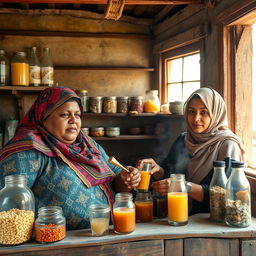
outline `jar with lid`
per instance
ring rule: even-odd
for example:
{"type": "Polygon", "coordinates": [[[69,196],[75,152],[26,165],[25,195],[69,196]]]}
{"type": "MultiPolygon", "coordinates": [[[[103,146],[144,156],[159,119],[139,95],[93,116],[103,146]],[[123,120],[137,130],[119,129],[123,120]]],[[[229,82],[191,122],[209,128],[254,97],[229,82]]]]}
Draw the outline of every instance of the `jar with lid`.
{"type": "Polygon", "coordinates": [[[21,244],[31,239],[34,225],[35,207],[35,203],[34,196],[32,192],[29,188],[26,183],[26,175],[10,175],[5,177],[5,186],[0,192],[0,244],[5,245],[16,245],[21,244]]]}
{"type": "Polygon", "coordinates": [[[38,213],[38,217],[35,222],[35,240],[38,242],[43,243],[47,243],[56,242],[62,240],[66,235],[66,220],[63,214],[62,208],[58,206],[45,206],[47,207],[43,207],[39,208],[38,213]]]}
{"type": "Polygon", "coordinates": [[[117,101],[115,96],[110,96],[112,97],[105,97],[103,100],[103,112],[106,113],[116,113],[117,111],[117,101]]]}
{"type": "Polygon", "coordinates": [[[143,97],[141,96],[137,96],[135,97],[130,97],[130,111],[134,111],[138,113],[142,113],[143,111],[143,97]]]}
{"type": "Polygon", "coordinates": [[[10,63],[8,57],[6,55],[4,50],[0,50],[0,86],[6,86],[10,85],[10,63]]]}
{"type": "Polygon", "coordinates": [[[93,113],[101,113],[102,111],[102,98],[101,96],[98,96],[94,97],[90,97],[89,100],[89,104],[90,112],[93,113]]]}
{"type": "Polygon", "coordinates": [[[159,193],[154,190],[152,195],[153,199],[153,216],[157,218],[164,218],[166,217],[168,213],[167,209],[167,196],[159,193]]]}
{"type": "Polygon", "coordinates": [[[53,63],[50,56],[50,50],[48,47],[44,47],[46,48],[43,48],[43,53],[41,63],[41,85],[43,86],[47,86],[52,87],[54,84],[54,70],[53,63]]]}
{"type": "Polygon", "coordinates": [[[146,92],[146,99],[143,106],[144,112],[149,113],[156,113],[160,111],[160,101],[158,95],[158,90],[150,90],[146,92]]]}
{"type": "Polygon", "coordinates": [[[80,97],[83,108],[83,112],[89,112],[89,99],[87,95],[88,91],[87,93],[87,90],[76,90],[77,95],[80,97]]]}
{"type": "Polygon", "coordinates": [[[224,222],[225,220],[225,204],[226,188],[227,178],[225,172],[225,162],[223,161],[214,161],[213,164],[213,176],[211,180],[209,189],[210,193],[210,216],[211,220],[219,222],[224,222]]]}
{"type": "Polygon", "coordinates": [[[244,162],[233,162],[231,165],[231,174],[227,182],[226,189],[226,214],[225,221],[227,225],[238,227],[248,227],[251,222],[251,202],[250,185],[245,175],[244,170],[244,162]]]}
{"type": "Polygon", "coordinates": [[[120,127],[107,127],[106,130],[106,136],[111,137],[115,137],[120,135],[120,127]]]}
{"type": "Polygon", "coordinates": [[[186,187],[185,178],[184,174],[180,174],[176,173],[177,174],[171,174],[171,180],[170,185],[168,191],[168,223],[171,225],[175,226],[186,225],[188,222],[188,195],[186,187]]]}
{"type": "Polygon", "coordinates": [[[25,52],[16,52],[13,57],[11,61],[11,81],[12,85],[25,86],[29,86],[29,64],[25,52]]]}
{"type": "Polygon", "coordinates": [[[81,129],[85,136],[86,134],[88,137],[90,129],[87,127],[82,127],[81,129]]]}
{"type": "Polygon", "coordinates": [[[136,221],[139,222],[151,222],[153,218],[153,202],[150,191],[136,191],[135,205],[136,213],[136,221]]]}
{"type": "Polygon", "coordinates": [[[99,137],[104,136],[105,132],[104,127],[95,127],[91,128],[91,136],[94,137],[99,137]]]}
{"type": "Polygon", "coordinates": [[[133,202],[133,195],[130,193],[117,193],[115,196],[115,201],[113,207],[113,212],[114,232],[116,233],[123,234],[130,233],[134,231],[136,226],[135,207],[134,203],[133,202]]]}
{"type": "Polygon", "coordinates": [[[37,46],[36,48],[35,46],[31,48],[29,58],[29,85],[32,86],[40,86],[41,80],[40,67],[40,63],[37,54],[37,46]]]}
{"type": "Polygon", "coordinates": [[[117,112],[120,113],[127,113],[128,111],[128,96],[124,96],[122,97],[117,97],[117,112]]]}

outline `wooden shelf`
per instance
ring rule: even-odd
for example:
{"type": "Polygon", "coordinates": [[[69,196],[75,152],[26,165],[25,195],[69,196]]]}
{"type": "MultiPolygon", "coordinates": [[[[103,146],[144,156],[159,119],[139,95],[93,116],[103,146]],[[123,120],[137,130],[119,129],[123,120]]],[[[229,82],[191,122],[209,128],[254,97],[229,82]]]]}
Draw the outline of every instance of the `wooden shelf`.
{"type": "Polygon", "coordinates": [[[96,117],[150,117],[154,116],[161,117],[183,117],[183,115],[180,115],[168,113],[141,113],[137,114],[121,113],[83,113],[83,116],[91,117],[95,116],[96,117]]]}
{"type": "Polygon", "coordinates": [[[103,67],[105,66],[100,67],[84,66],[54,66],[55,70],[86,70],[103,71],[107,70],[116,71],[137,71],[154,72],[155,70],[155,68],[151,67],[107,67],[109,66],[103,67]]]}
{"type": "Polygon", "coordinates": [[[104,136],[100,137],[91,137],[95,140],[97,141],[101,141],[118,140],[142,140],[157,139],[157,136],[155,135],[119,135],[121,136],[112,137],[108,137],[104,136]]]}
{"type": "Polygon", "coordinates": [[[41,91],[47,88],[46,86],[40,86],[36,87],[28,86],[0,86],[0,90],[13,91],[25,91],[29,92],[29,91],[33,92],[34,91],[41,91]]]}

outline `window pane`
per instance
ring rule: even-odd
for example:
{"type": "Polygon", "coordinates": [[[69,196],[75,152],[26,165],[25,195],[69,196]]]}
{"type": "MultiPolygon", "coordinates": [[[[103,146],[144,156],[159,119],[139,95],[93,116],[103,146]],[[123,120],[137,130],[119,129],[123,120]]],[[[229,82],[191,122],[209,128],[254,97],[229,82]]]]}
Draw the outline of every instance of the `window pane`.
{"type": "Polygon", "coordinates": [[[195,54],[193,55],[189,55],[191,56],[184,57],[184,66],[183,81],[187,81],[200,80],[200,54],[195,54]]]}
{"type": "MultiPolygon", "coordinates": [[[[253,124],[252,122],[253,128],[253,138],[252,147],[253,145],[252,154],[252,167],[256,168],[256,72],[252,72],[253,93],[253,98],[252,102],[253,106],[252,116],[253,124]]],[[[255,70],[256,68],[256,23],[254,23],[252,31],[253,50],[252,65],[252,70],[255,70]]]]}
{"type": "Polygon", "coordinates": [[[195,91],[200,88],[200,82],[190,82],[188,83],[184,83],[183,86],[183,101],[186,101],[191,94],[195,91]]]}
{"type": "Polygon", "coordinates": [[[168,78],[168,83],[179,82],[183,81],[182,80],[182,58],[177,58],[179,59],[170,60],[167,62],[168,78]]]}
{"type": "Polygon", "coordinates": [[[182,85],[181,83],[178,83],[174,84],[169,84],[168,87],[168,102],[179,101],[182,99],[182,85]]]}

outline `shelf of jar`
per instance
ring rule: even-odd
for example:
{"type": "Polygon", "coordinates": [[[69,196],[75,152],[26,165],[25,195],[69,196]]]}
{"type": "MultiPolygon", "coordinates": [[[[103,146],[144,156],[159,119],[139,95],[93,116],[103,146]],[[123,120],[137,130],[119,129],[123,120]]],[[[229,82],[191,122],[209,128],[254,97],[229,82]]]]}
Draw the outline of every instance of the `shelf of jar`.
{"type": "Polygon", "coordinates": [[[168,113],[164,113],[158,112],[160,113],[140,113],[136,114],[126,113],[83,113],[83,115],[84,117],[89,116],[87,117],[93,116],[100,117],[104,116],[105,117],[146,117],[151,116],[168,117],[183,117],[183,115],[174,114],[168,113]]]}
{"type": "Polygon", "coordinates": [[[155,70],[155,68],[151,67],[119,67],[101,66],[66,66],[62,65],[64,66],[54,66],[54,69],[57,70],[88,70],[103,71],[107,70],[116,71],[139,71],[154,72],[155,70]]]}
{"type": "Polygon", "coordinates": [[[157,139],[157,136],[155,135],[119,135],[121,136],[112,137],[108,137],[104,136],[100,137],[91,137],[95,140],[98,141],[121,140],[148,140],[157,139]]]}
{"type": "Polygon", "coordinates": [[[35,87],[29,86],[0,86],[0,90],[7,91],[32,91],[30,92],[37,91],[41,91],[45,89],[46,88],[48,87],[44,86],[39,86],[35,87]]]}

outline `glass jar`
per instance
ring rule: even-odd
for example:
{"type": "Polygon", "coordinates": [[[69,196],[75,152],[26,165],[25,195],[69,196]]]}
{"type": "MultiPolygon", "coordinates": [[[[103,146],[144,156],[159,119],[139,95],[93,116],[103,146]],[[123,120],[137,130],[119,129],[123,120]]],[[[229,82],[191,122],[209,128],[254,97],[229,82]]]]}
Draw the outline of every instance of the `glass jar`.
{"type": "Polygon", "coordinates": [[[151,222],[153,218],[153,202],[150,191],[137,191],[136,194],[135,204],[136,214],[136,221],[139,222],[151,222]]]}
{"type": "Polygon", "coordinates": [[[81,129],[85,136],[86,134],[88,137],[90,129],[88,127],[85,127],[81,128],[81,129]]]}
{"type": "Polygon", "coordinates": [[[8,57],[6,55],[4,50],[0,50],[0,86],[6,86],[10,85],[10,63],[8,57]]]}
{"type": "Polygon", "coordinates": [[[120,113],[127,113],[128,111],[128,96],[124,96],[122,97],[117,97],[117,112],[120,113]]]}
{"type": "Polygon", "coordinates": [[[248,227],[251,222],[251,202],[250,185],[245,175],[244,170],[244,162],[233,162],[231,165],[231,174],[227,182],[226,189],[226,214],[225,221],[227,225],[238,227],[248,227]]]}
{"type": "Polygon", "coordinates": [[[136,226],[135,210],[135,206],[133,202],[133,195],[130,193],[117,193],[115,196],[115,200],[113,208],[113,212],[114,232],[116,233],[123,234],[130,233],[134,231],[136,226]]]}
{"type": "Polygon", "coordinates": [[[158,90],[150,90],[146,92],[146,99],[143,106],[144,112],[149,113],[156,113],[160,111],[160,101],[158,95],[158,90]]]}
{"type": "Polygon", "coordinates": [[[227,178],[225,172],[225,162],[223,161],[214,161],[213,164],[213,176],[210,183],[210,189],[209,187],[210,193],[210,218],[215,221],[220,222],[224,222],[225,220],[225,204],[226,188],[227,178]]]}
{"type": "Polygon", "coordinates": [[[89,99],[87,95],[88,91],[87,93],[87,90],[76,90],[77,95],[80,97],[83,108],[83,112],[89,112],[89,99]]]}
{"type": "Polygon", "coordinates": [[[32,192],[26,184],[26,176],[22,175],[12,175],[8,176],[5,176],[5,184],[4,188],[0,192],[0,244],[5,245],[16,245],[21,244],[31,239],[34,225],[34,221],[35,203],[34,196],[32,192]]]}
{"type": "Polygon", "coordinates": [[[50,56],[50,50],[48,47],[44,47],[46,48],[43,48],[43,53],[41,63],[41,85],[43,86],[47,86],[52,87],[54,84],[54,70],[53,63],[50,56]]]}
{"type": "Polygon", "coordinates": [[[111,96],[113,97],[105,97],[103,100],[103,112],[106,113],[116,113],[117,111],[117,101],[115,96],[111,96]]]}
{"type": "Polygon", "coordinates": [[[120,135],[120,127],[107,127],[106,130],[106,136],[111,137],[115,137],[120,135]]]}
{"type": "Polygon", "coordinates": [[[130,111],[134,111],[138,113],[142,113],[143,111],[143,98],[142,96],[138,96],[136,97],[130,97],[130,111]]]}
{"type": "Polygon", "coordinates": [[[36,48],[35,46],[31,48],[29,58],[29,85],[32,86],[40,86],[41,82],[41,69],[39,60],[37,54],[37,46],[36,48]]]}
{"type": "Polygon", "coordinates": [[[93,113],[101,113],[102,111],[102,97],[100,96],[96,96],[98,97],[90,97],[89,100],[89,104],[90,112],[93,113]]]}
{"type": "Polygon", "coordinates": [[[11,81],[12,85],[25,86],[29,86],[29,65],[28,61],[26,57],[26,53],[24,52],[16,52],[13,57],[11,61],[11,81]]]}
{"type": "Polygon", "coordinates": [[[38,242],[43,243],[47,243],[56,242],[62,240],[66,235],[66,220],[63,214],[62,208],[58,206],[45,206],[47,207],[43,207],[39,208],[38,213],[38,217],[35,222],[35,240],[38,242]]]}
{"type": "Polygon", "coordinates": [[[164,218],[166,217],[168,213],[167,208],[167,196],[165,195],[163,195],[155,191],[153,191],[153,213],[154,217],[159,218],[164,218]]]}
{"type": "Polygon", "coordinates": [[[99,137],[104,136],[105,132],[104,127],[93,127],[95,128],[91,128],[91,136],[94,137],[99,137]]]}
{"type": "Polygon", "coordinates": [[[185,182],[185,178],[184,174],[171,174],[171,180],[170,185],[168,191],[168,222],[169,224],[174,226],[185,225],[188,223],[188,195],[185,182]]]}

